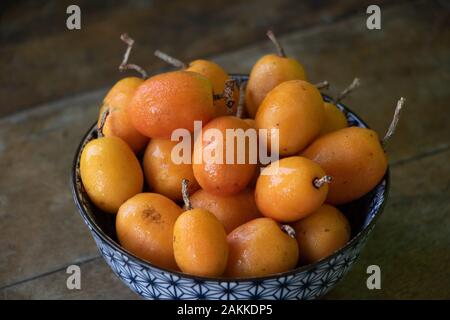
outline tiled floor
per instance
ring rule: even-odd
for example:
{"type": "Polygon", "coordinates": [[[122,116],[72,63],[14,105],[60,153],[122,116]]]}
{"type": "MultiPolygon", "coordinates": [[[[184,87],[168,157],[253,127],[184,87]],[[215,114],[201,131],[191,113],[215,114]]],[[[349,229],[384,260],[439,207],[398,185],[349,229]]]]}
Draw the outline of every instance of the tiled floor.
{"type": "MultiPolygon", "coordinates": [[[[391,166],[392,182],[389,202],[363,253],[352,271],[327,297],[336,299],[359,298],[450,298],[450,208],[449,204],[450,148],[449,108],[450,94],[448,83],[450,79],[450,29],[447,21],[441,19],[444,10],[425,1],[411,1],[389,6],[382,11],[382,31],[367,31],[364,11],[354,12],[329,23],[307,28],[296,25],[280,38],[288,54],[297,57],[305,66],[312,82],[328,79],[332,83],[331,93],[336,93],[358,75],[364,84],[345,103],[382,135],[386,129],[399,96],[407,96],[407,102],[396,134],[388,146],[391,166]],[[382,272],[382,290],[369,291],[366,287],[366,267],[373,264],[380,265],[382,272]]],[[[0,297],[7,299],[20,298],[47,298],[66,299],[113,298],[134,299],[135,295],[117,279],[99,256],[95,246],[72,201],[68,182],[74,151],[82,135],[95,120],[104,90],[96,90],[62,99],[0,118],[0,243],[0,297]],[[82,290],[69,291],[66,286],[66,266],[79,263],[82,271],[82,290]]],[[[272,49],[270,43],[261,37],[260,41],[246,45],[238,41],[222,55],[212,49],[205,52],[231,72],[247,73],[257,58],[272,49]]],[[[179,55],[183,58],[192,57],[202,52],[199,47],[179,55]]],[[[5,98],[17,95],[0,86],[4,110],[5,98]]],[[[112,70],[116,69],[116,61],[107,60],[105,67],[112,70]]],[[[89,80],[87,84],[94,87],[105,83],[89,80]]],[[[79,85],[73,92],[86,91],[86,87],[79,85]]],[[[54,92],[63,92],[58,83],[54,92]]],[[[148,39],[144,46],[152,48],[148,39]]],[[[50,97],[54,98],[60,95],[53,92],[50,97]]],[[[94,50],[91,57],[98,60],[94,50]]],[[[167,46],[168,51],[179,52],[167,46]]],[[[143,60],[144,54],[135,54],[143,60]]],[[[16,99],[18,107],[22,100],[16,99]]]]}

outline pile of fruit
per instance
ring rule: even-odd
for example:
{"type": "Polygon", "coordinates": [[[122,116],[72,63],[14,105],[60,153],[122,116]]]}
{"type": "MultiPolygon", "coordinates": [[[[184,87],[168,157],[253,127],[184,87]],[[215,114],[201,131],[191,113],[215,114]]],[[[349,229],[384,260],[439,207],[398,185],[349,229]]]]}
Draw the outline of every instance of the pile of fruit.
{"type": "MultiPolygon", "coordinates": [[[[242,278],[264,276],[283,272],[323,259],[345,245],[350,240],[350,225],[346,217],[336,206],[351,202],[367,194],[382,180],[388,165],[383,145],[394,130],[404,98],[400,99],[391,127],[382,141],[373,130],[347,126],[346,117],[335,104],[359,83],[354,83],[332,103],[324,102],[318,86],[308,82],[303,67],[297,60],[287,57],[271,31],[267,34],[277,47],[278,53],[262,56],[253,67],[247,83],[237,83],[216,63],[206,60],[196,60],[187,64],[158,51],[154,54],[180,69],[148,77],[143,68],[127,62],[134,41],[125,34],[121,37],[128,45],[120,70],[133,69],[141,73],[143,78],[127,77],[116,83],[104,98],[98,121],[98,137],[85,145],[81,153],[80,170],[82,183],[92,203],[106,214],[116,215],[116,233],[121,246],[137,256],[159,267],[199,276],[242,278]],[[279,155],[280,160],[267,164],[249,161],[249,144],[245,148],[245,162],[220,163],[213,156],[200,162],[181,163],[174,161],[173,153],[179,141],[171,141],[172,132],[180,128],[194,136],[194,121],[202,121],[202,132],[212,129],[225,135],[228,129],[257,130],[266,129],[267,134],[262,139],[270,152],[279,155]]],[[[188,158],[195,158],[205,152],[222,148],[225,155],[227,142],[204,134],[191,141],[188,158]]]]}

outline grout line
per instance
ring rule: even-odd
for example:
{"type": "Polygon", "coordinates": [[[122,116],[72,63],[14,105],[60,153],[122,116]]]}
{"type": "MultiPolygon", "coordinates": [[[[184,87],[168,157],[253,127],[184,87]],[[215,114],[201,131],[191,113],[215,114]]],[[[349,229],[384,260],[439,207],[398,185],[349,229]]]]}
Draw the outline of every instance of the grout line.
{"type": "Polygon", "coordinates": [[[80,266],[89,263],[98,259],[101,258],[101,255],[96,255],[98,256],[88,258],[83,260],[77,261],[60,268],[46,272],[33,276],[29,278],[23,279],[13,283],[0,287],[0,291],[4,291],[4,290],[18,285],[38,279],[47,276],[67,269],[68,266],[71,265],[75,264],[80,266]]]}
{"type": "Polygon", "coordinates": [[[422,153],[419,153],[410,157],[402,159],[397,160],[391,163],[390,164],[391,167],[395,167],[404,165],[405,164],[419,160],[436,155],[442,153],[444,153],[450,150],[450,145],[444,145],[432,150],[426,151],[422,153]]]}
{"type": "Polygon", "coordinates": [[[9,122],[17,124],[27,120],[28,118],[41,115],[51,111],[64,110],[68,108],[81,108],[81,105],[86,101],[98,100],[100,104],[104,94],[106,94],[107,88],[105,88],[88,91],[86,91],[72,95],[68,95],[60,99],[55,100],[35,105],[31,107],[12,113],[0,117],[0,124],[9,122]],[[68,107],[66,101],[71,101],[68,107]]]}

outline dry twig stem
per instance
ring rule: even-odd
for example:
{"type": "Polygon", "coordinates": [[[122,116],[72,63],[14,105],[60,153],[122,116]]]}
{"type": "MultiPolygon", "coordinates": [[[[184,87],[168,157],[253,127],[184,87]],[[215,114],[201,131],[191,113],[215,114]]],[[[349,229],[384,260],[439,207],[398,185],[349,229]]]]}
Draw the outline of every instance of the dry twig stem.
{"type": "Polygon", "coordinates": [[[318,189],[324,185],[324,184],[328,184],[331,183],[332,179],[332,177],[327,175],[323,176],[324,177],[314,179],[313,182],[314,187],[318,189]]]}
{"type": "Polygon", "coordinates": [[[266,34],[273,43],[275,46],[277,50],[278,55],[281,57],[286,57],[285,51],[284,50],[280,43],[277,39],[275,35],[272,30],[268,30],[266,34]]]}
{"type": "Polygon", "coordinates": [[[234,89],[236,82],[236,80],[232,79],[230,79],[226,81],[224,89],[222,93],[218,94],[213,94],[213,100],[217,100],[224,99],[227,107],[230,109],[233,107],[235,102],[233,98],[234,89]]]}
{"type": "Polygon", "coordinates": [[[314,85],[317,89],[321,90],[322,89],[329,89],[330,85],[328,81],[324,80],[324,81],[318,83],[314,85]]]}
{"type": "Polygon", "coordinates": [[[190,200],[189,195],[188,189],[189,181],[188,179],[183,179],[182,182],[182,195],[184,203],[185,208],[186,210],[190,210],[192,209],[192,205],[190,200]]]}
{"type": "Polygon", "coordinates": [[[123,72],[124,71],[128,69],[131,69],[136,71],[139,72],[144,79],[148,78],[148,75],[146,71],[141,67],[135,64],[128,63],[129,56],[133,47],[134,43],[134,40],[125,33],[120,36],[121,40],[127,44],[127,48],[124,55],[122,62],[119,67],[119,71],[123,72]]]}
{"type": "Polygon", "coordinates": [[[354,78],[354,79],[351,84],[340,93],[338,95],[334,100],[334,104],[336,104],[340,102],[343,99],[351,92],[355,89],[360,86],[361,83],[359,78],[354,78]]]}
{"type": "Polygon", "coordinates": [[[400,116],[401,111],[404,104],[406,100],[403,96],[398,101],[395,110],[393,118],[387,132],[382,140],[382,145],[385,146],[388,141],[392,136],[395,132],[400,116]]]}
{"type": "Polygon", "coordinates": [[[244,108],[245,94],[246,82],[241,82],[240,86],[239,87],[239,100],[237,108],[236,116],[239,118],[242,118],[244,113],[244,108]]]}
{"type": "Polygon", "coordinates": [[[296,234],[295,230],[292,226],[285,224],[281,226],[281,230],[287,234],[290,237],[294,239],[296,238],[296,234]]]}
{"type": "Polygon", "coordinates": [[[102,114],[100,122],[97,127],[97,138],[104,137],[103,130],[104,126],[106,122],[107,117],[109,116],[110,112],[109,108],[107,108],[102,114]]]}
{"type": "Polygon", "coordinates": [[[184,69],[186,69],[187,68],[187,64],[184,62],[171,56],[166,53],[159,50],[155,50],[154,53],[155,56],[169,64],[177,68],[184,69]]]}

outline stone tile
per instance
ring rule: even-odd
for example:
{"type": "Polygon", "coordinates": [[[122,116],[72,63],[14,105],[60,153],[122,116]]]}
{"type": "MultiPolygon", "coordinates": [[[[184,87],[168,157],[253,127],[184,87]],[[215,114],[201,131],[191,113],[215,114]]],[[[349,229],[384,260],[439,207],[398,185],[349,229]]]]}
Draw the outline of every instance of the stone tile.
{"type": "MultiPolygon", "coordinates": [[[[100,88],[118,80],[121,76],[117,70],[124,51],[124,45],[119,39],[120,33],[127,32],[138,42],[130,58],[152,72],[165,65],[153,56],[154,49],[164,50],[187,61],[236,49],[263,39],[268,28],[272,28],[280,34],[324,23],[330,23],[356,11],[363,12],[370,0],[325,1],[267,0],[230,1],[220,0],[194,0],[187,5],[185,1],[94,1],[85,0],[71,1],[67,0],[50,2],[40,0],[31,2],[16,2],[2,5],[0,24],[0,56],[3,61],[0,74],[0,96],[9,103],[0,106],[0,116],[73,94],[100,88]],[[82,29],[69,31],[65,26],[67,5],[78,3],[82,12],[82,29]]],[[[389,1],[377,1],[384,4],[389,1]]]]}
{"type": "Polygon", "coordinates": [[[358,261],[350,272],[336,288],[328,294],[326,298],[333,299],[450,299],[450,205],[448,199],[450,191],[450,182],[448,178],[450,174],[450,150],[435,155],[404,164],[392,167],[391,174],[391,190],[388,203],[358,261]],[[381,269],[381,290],[368,290],[366,286],[367,275],[366,270],[369,265],[378,265],[381,269]]]}
{"type": "Polygon", "coordinates": [[[0,290],[0,299],[8,300],[9,299],[63,299],[67,300],[78,299],[88,300],[99,299],[106,300],[115,299],[126,300],[139,299],[140,297],[132,292],[118,277],[116,277],[104,260],[100,257],[86,263],[80,264],[81,278],[81,289],[68,290],[66,282],[69,275],[66,272],[66,268],[30,281],[25,282],[12,287],[0,290]]]}
{"type": "Polygon", "coordinates": [[[94,122],[102,93],[98,92],[72,99],[0,120],[0,166],[1,170],[0,189],[0,222],[2,250],[0,254],[0,287],[60,268],[70,263],[90,258],[98,254],[93,241],[76,210],[71,195],[69,183],[72,161],[77,144],[87,127],[94,122]]]}

